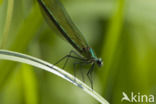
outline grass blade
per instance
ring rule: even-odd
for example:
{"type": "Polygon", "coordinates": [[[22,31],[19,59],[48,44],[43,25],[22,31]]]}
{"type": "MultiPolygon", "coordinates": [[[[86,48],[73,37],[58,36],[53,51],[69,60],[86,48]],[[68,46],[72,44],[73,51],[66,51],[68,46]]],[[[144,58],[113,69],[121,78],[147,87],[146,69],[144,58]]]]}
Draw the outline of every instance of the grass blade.
{"type": "Polygon", "coordinates": [[[103,104],[110,104],[107,101],[96,92],[89,87],[84,83],[77,78],[76,78],[67,72],[59,68],[58,67],[51,64],[42,60],[35,58],[34,57],[19,53],[11,51],[4,50],[0,50],[0,59],[6,60],[15,61],[28,64],[42,69],[52,73],[66,80],[79,87],[94,98],[98,101],[103,104]]]}

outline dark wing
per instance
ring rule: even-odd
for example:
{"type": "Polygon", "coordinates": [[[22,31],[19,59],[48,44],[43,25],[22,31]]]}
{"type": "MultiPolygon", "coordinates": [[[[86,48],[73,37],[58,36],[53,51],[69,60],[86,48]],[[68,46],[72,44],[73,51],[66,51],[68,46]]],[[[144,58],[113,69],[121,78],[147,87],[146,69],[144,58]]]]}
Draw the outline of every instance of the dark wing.
{"type": "Polygon", "coordinates": [[[56,27],[61,33],[66,40],[76,49],[80,52],[84,51],[82,49],[86,47],[88,47],[86,40],[84,38],[81,33],[76,26],[75,26],[70,17],[67,13],[62,4],[57,0],[38,0],[40,5],[43,10],[45,15],[46,15],[46,19],[48,19],[49,24],[54,24],[56,27]]]}

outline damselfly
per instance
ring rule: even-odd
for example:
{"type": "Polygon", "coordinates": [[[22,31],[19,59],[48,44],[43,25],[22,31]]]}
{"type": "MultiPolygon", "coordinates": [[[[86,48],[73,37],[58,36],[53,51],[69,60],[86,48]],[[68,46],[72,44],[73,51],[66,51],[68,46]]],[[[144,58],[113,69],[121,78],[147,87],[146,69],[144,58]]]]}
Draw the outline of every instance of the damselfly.
{"type": "Polygon", "coordinates": [[[76,59],[80,61],[80,63],[90,64],[91,66],[91,67],[88,72],[87,75],[90,81],[92,89],[93,87],[92,76],[92,72],[96,63],[98,66],[102,66],[103,63],[100,57],[98,59],[93,50],[87,43],[83,36],[76,26],[75,26],[70,17],[67,13],[65,9],[61,3],[60,4],[59,0],[38,0],[39,3],[45,17],[48,22],[48,24],[54,24],[55,26],[59,31],[64,38],[77,50],[79,54],[78,54],[73,51],[70,52],[70,54],[64,57],[60,60],[58,62],[62,61],[63,59],[67,58],[67,59],[66,63],[68,60],[68,58],[72,58],[76,59]],[[76,54],[78,57],[71,55],[72,53],[76,54]]]}

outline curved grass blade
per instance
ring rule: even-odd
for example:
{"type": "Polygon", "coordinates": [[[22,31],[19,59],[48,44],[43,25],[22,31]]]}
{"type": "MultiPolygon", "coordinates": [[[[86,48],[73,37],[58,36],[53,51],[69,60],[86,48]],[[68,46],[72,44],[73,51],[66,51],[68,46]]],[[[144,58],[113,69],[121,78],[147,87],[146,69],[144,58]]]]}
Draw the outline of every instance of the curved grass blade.
{"type": "Polygon", "coordinates": [[[4,50],[0,50],[0,59],[6,60],[15,61],[28,64],[42,69],[52,73],[66,80],[79,87],[94,98],[102,104],[109,104],[105,99],[92,89],[89,87],[84,83],[77,78],[75,78],[75,77],[61,69],[56,66],[53,65],[49,63],[34,57],[19,53],[11,51],[4,50]],[[76,79],[76,82],[75,80],[76,79]]]}

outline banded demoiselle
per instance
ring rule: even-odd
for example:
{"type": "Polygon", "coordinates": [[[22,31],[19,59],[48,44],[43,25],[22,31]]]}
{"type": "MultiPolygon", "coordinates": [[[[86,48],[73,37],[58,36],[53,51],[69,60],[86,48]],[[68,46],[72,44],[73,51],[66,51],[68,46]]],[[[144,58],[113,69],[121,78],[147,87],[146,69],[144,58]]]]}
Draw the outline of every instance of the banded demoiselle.
{"type": "Polygon", "coordinates": [[[80,63],[90,64],[91,66],[91,67],[87,73],[87,75],[90,81],[92,89],[93,89],[92,75],[91,75],[95,65],[96,63],[98,66],[102,66],[103,63],[100,57],[98,59],[93,50],[87,43],[83,36],[76,26],[75,26],[70,17],[63,6],[60,2],[59,0],[38,0],[40,6],[43,12],[44,16],[48,22],[48,24],[52,24],[53,25],[58,29],[61,34],[68,42],[69,43],[77,50],[79,54],[78,54],[73,51],[70,52],[70,54],[62,58],[59,62],[64,59],[67,58],[74,58],[80,61],[80,63]],[[78,57],[72,56],[71,53],[75,53],[78,57]]]}

